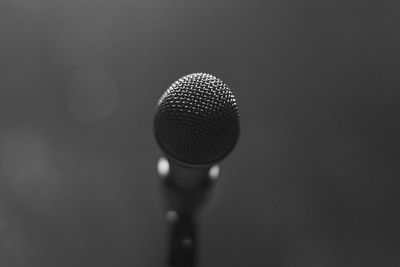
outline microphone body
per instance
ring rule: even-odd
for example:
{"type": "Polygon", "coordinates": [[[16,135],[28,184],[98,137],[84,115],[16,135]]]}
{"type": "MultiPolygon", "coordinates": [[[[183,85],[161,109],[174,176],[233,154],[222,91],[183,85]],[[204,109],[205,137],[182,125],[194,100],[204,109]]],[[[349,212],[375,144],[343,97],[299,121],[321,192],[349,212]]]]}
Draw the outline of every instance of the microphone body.
{"type": "Polygon", "coordinates": [[[217,177],[210,176],[210,169],[213,167],[208,165],[204,166],[198,166],[184,165],[168,157],[161,157],[158,164],[168,164],[168,172],[158,169],[159,176],[162,178],[162,183],[164,198],[165,198],[168,210],[172,210],[178,213],[197,214],[200,208],[205,202],[209,194],[209,192],[213,182],[217,177]]]}
{"type": "Polygon", "coordinates": [[[184,165],[172,159],[165,157],[161,157],[158,162],[158,173],[161,178],[161,189],[167,208],[166,218],[170,226],[170,236],[168,258],[168,265],[172,267],[191,267],[195,266],[197,257],[196,252],[198,244],[198,227],[196,222],[196,218],[200,209],[205,203],[209,197],[213,182],[218,176],[209,171],[213,168],[218,168],[218,164],[213,167],[209,166],[194,166],[184,165]]]}
{"type": "Polygon", "coordinates": [[[167,89],[158,102],[154,122],[154,131],[155,137],[164,155],[158,162],[157,169],[162,181],[161,186],[167,207],[166,219],[170,224],[170,247],[168,259],[169,267],[191,267],[196,265],[197,230],[196,217],[200,209],[209,196],[212,186],[219,176],[219,166],[216,164],[232,151],[239,137],[239,113],[235,98],[229,88],[219,79],[212,75],[203,73],[193,73],[185,76],[176,81],[167,89]]]}

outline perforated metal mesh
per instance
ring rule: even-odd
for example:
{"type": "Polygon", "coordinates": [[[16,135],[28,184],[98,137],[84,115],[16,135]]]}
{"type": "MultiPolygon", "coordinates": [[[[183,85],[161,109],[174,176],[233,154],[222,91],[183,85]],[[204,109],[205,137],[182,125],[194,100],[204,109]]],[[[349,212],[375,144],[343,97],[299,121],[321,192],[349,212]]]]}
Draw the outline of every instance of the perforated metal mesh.
{"type": "Polygon", "coordinates": [[[224,157],[232,150],[236,143],[239,135],[239,113],[237,104],[233,94],[227,86],[219,79],[210,74],[200,73],[194,73],[181,78],[170,86],[162,96],[158,103],[155,117],[154,126],[156,138],[164,151],[169,155],[182,162],[192,164],[211,164],[216,162],[224,157]]]}

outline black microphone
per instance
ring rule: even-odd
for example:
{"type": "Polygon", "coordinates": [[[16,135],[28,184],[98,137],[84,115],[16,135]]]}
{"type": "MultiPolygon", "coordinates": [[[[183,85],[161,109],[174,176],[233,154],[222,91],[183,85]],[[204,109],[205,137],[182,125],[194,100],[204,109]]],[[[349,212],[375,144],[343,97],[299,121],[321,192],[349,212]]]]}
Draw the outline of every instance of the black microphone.
{"type": "Polygon", "coordinates": [[[194,266],[195,262],[196,232],[195,216],[209,193],[213,180],[218,179],[219,169],[217,163],[229,154],[237,143],[240,129],[239,124],[239,112],[237,103],[233,94],[227,85],[221,80],[212,75],[203,73],[193,73],[185,76],[176,81],[164,92],[157,105],[154,121],[154,131],[155,137],[165,157],[160,158],[158,165],[158,173],[163,179],[163,191],[166,198],[168,207],[167,218],[172,225],[169,261],[169,266],[194,266]]]}
{"type": "MultiPolygon", "coordinates": [[[[234,95],[224,82],[212,75],[203,73],[195,73],[184,76],[172,84],[161,97],[158,103],[154,120],[154,131],[155,137],[165,156],[159,163],[168,168],[168,174],[159,173],[164,177],[168,176],[174,186],[182,190],[194,190],[203,186],[207,181],[211,167],[230,153],[237,142],[239,135],[239,110],[234,95]]],[[[196,208],[188,203],[176,203],[181,205],[174,207],[181,211],[189,211],[196,208]]],[[[218,170],[215,166],[214,173],[218,170]]]]}

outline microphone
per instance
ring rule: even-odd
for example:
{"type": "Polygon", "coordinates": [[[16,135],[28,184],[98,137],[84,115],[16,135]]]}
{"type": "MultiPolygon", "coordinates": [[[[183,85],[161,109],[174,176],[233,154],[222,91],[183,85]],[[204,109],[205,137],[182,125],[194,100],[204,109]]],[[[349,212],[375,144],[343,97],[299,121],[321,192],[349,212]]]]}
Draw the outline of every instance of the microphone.
{"type": "Polygon", "coordinates": [[[212,75],[204,73],[194,73],[185,76],[174,82],[164,93],[158,102],[154,119],[154,135],[164,155],[158,162],[158,173],[162,180],[163,191],[168,206],[167,219],[172,225],[169,261],[169,266],[195,266],[196,226],[194,217],[207,196],[214,180],[218,177],[220,167],[216,164],[231,152],[238,141],[240,129],[239,122],[239,111],[237,103],[233,94],[227,85],[221,80],[212,75]]]}
{"type": "MultiPolygon", "coordinates": [[[[239,135],[239,112],[237,103],[233,94],[226,84],[221,80],[212,75],[203,73],[194,73],[185,76],[173,83],[164,93],[158,102],[154,120],[154,131],[155,137],[165,156],[159,161],[159,165],[168,166],[168,175],[159,172],[160,176],[168,176],[175,187],[180,189],[191,190],[199,188],[207,182],[210,170],[215,174],[219,170],[217,165],[213,170],[211,167],[228,155],[237,143],[239,135]]],[[[196,207],[183,203],[175,208],[185,211],[196,207]]]]}

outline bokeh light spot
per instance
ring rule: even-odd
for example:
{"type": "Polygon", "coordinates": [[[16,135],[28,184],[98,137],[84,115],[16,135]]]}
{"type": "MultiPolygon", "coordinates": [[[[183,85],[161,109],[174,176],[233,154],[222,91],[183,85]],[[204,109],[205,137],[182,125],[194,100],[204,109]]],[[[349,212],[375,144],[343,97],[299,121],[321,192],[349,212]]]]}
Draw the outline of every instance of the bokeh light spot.
{"type": "Polygon", "coordinates": [[[179,218],[177,212],[173,210],[169,210],[168,212],[167,210],[166,217],[167,221],[170,222],[176,222],[179,218]]]}
{"type": "Polygon", "coordinates": [[[219,177],[220,172],[220,168],[219,165],[215,165],[211,167],[209,171],[209,177],[214,180],[218,179],[219,177]]]}
{"type": "Polygon", "coordinates": [[[170,167],[169,163],[167,159],[163,157],[161,157],[158,161],[157,167],[158,173],[162,178],[166,177],[169,173],[170,169],[170,167]]]}

